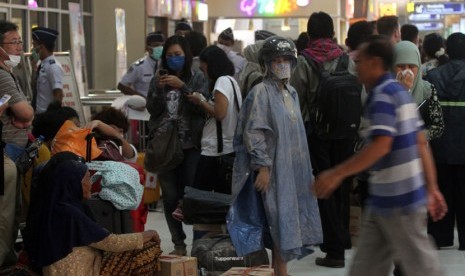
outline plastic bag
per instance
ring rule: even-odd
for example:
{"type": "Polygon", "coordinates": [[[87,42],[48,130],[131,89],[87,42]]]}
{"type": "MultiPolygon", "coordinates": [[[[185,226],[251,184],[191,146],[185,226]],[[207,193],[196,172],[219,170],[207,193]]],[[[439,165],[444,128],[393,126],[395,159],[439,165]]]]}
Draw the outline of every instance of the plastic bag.
{"type": "Polygon", "coordinates": [[[227,227],[238,256],[243,256],[271,246],[271,238],[268,225],[266,220],[266,216],[261,197],[254,187],[253,183],[256,176],[252,173],[249,177],[233,203],[227,215],[227,227]]]}
{"type": "MultiPolygon", "coordinates": [[[[71,121],[67,120],[61,127],[52,142],[51,150],[51,154],[53,155],[59,152],[67,151],[72,152],[81,157],[86,158],[87,141],[86,139],[87,135],[91,133],[91,129],[82,129],[78,127],[71,121]]],[[[91,160],[93,160],[100,156],[102,152],[97,146],[95,138],[92,138],[91,145],[91,160]]]]}

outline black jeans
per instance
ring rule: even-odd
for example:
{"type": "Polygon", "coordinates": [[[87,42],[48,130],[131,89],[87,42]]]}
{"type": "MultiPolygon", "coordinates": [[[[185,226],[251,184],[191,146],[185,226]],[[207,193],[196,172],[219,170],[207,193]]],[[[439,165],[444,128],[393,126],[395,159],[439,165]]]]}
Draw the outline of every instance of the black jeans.
{"type": "Polygon", "coordinates": [[[452,246],[454,242],[454,229],[455,223],[457,223],[458,239],[460,249],[465,250],[465,165],[436,164],[438,182],[439,188],[444,197],[448,207],[448,211],[443,219],[434,222],[429,218],[428,225],[428,232],[434,239],[438,247],[452,246]]]}
{"type": "Polygon", "coordinates": [[[195,175],[200,154],[200,150],[192,148],[190,149],[184,150],[184,158],[183,163],[171,171],[159,174],[158,176],[160,180],[161,189],[163,201],[165,218],[172,238],[172,241],[177,248],[184,247],[186,246],[185,242],[186,236],[182,226],[182,222],[175,220],[172,216],[172,214],[177,207],[184,194],[184,188],[187,186],[191,186],[195,175]]]}
{"type": "MultiPolygon", "coordinates": [[[[322,251],[327,253],[328,257],[336,259],[344,259],[344,250],[351,248],[351,244],[349,228],[350,212],[350,193],[353,177],[349,177],[344,180],[339,188],[328,198],[318,200],[323,233],[323,244],[319,245],[322,251]]],[[[313,173],[316,177],[321,172],[337,165],[353,155],[355,139],[321,140],[315,132],[311,132],[309,136],[309,143],[310,155],[314,172],[313,173]]]]}

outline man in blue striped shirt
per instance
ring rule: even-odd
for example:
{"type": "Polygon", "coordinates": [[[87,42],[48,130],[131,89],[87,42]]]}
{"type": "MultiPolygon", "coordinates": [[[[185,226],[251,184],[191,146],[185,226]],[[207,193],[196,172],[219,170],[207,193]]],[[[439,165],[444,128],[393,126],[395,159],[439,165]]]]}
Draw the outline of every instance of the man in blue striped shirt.
{"type": "Polygon", "coordinates": [[[356,62],[359,79],[366,87],[369,94],[367,101],[365,115],[369,123],[366,146],[356,155],[339,165],[318,175],[314,188],[316,195],[321,198],[328,197],[339,185],[344,178],[366,169],[370,169],[370,182],[369,196],[361,235],[350,273],[350,275],[389,275],[394,260],[406,275],[441,275],[437,254],[426,233],[427,209],[434,220],[442,218],[447,211],[447,207],[437,185],[435,167],[423,131],[423,123],[419,117],[416,107],[406,89],[394,79],[390,72],[393,60],[393,47],[385,37],[375,36],[360,46],[360,52],[356,62]]]}

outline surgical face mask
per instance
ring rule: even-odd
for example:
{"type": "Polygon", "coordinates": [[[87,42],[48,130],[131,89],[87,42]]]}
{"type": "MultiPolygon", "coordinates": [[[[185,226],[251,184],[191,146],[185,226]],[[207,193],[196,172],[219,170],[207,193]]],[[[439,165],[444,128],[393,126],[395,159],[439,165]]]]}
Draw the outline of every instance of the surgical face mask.
{"type": "Polygon", "coordinates": [[[8,66],[12,68],[16,67],[20,62],[21,60],[21,56],[17,55],[9,55],[9,60],[5,60],[4,63],[8,66]]]}
{"type": "Polygon", "coordinates": [[[271,71],[277,78],[281,80],[285,79],[289,79],[291,75],[291,63],[288,61],[284,61],[286,62],[276,63],[272,63],[271,67],[271,71]]]}
{"type": "Polygon", "coordinates": [[[39,55],[40,47],[41,46],[38,46],[36,47],[31,50],[31,54],[32,58],[34,61],[38,61],[40,58],[40,53],[39,55]]]}
{"type": "Polygon", "coordinates": [[[163,46],[156,46],[158,47],[153,47],[152,49],[151,58],[155,60],[159,60],[161,57],[163,49],[163,46]]]}
{"type": "Polygon", "coordinates": [[[221,49],[227,54],[232,50],[231,47],[228,46],[223,44],[218,43],[217,46],[221,49]]]}
{"type": "Polygon", "coordinates": [[[167,64],[170,69],[176,72],[178,72],[182,70],[184,66],[185,62],[185,56],[173,56],[167,58],[167,64]]]}

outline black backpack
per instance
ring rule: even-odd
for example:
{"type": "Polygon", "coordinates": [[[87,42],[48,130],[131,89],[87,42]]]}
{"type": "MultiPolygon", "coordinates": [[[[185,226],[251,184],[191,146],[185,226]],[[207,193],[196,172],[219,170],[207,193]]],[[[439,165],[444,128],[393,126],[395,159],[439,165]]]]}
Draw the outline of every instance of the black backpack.
{"type": "Polygon", "coordinates": [[[334,72],[330,72],[324,68],[322,64],[316,64],[311,58],[305,54],[303,55],[311,67],[319,76],[319,84],[317,88],[315,101],[316,107],[316,111],[312,119],[316,131],[319,137],[323,139],[354,139],[358,137],[358,132],[362,110],[361,96],[362,86],[355,75],[351,74],[348,70],[349,60],[347,53],[340,57],[336,68],[334,72]]]}

